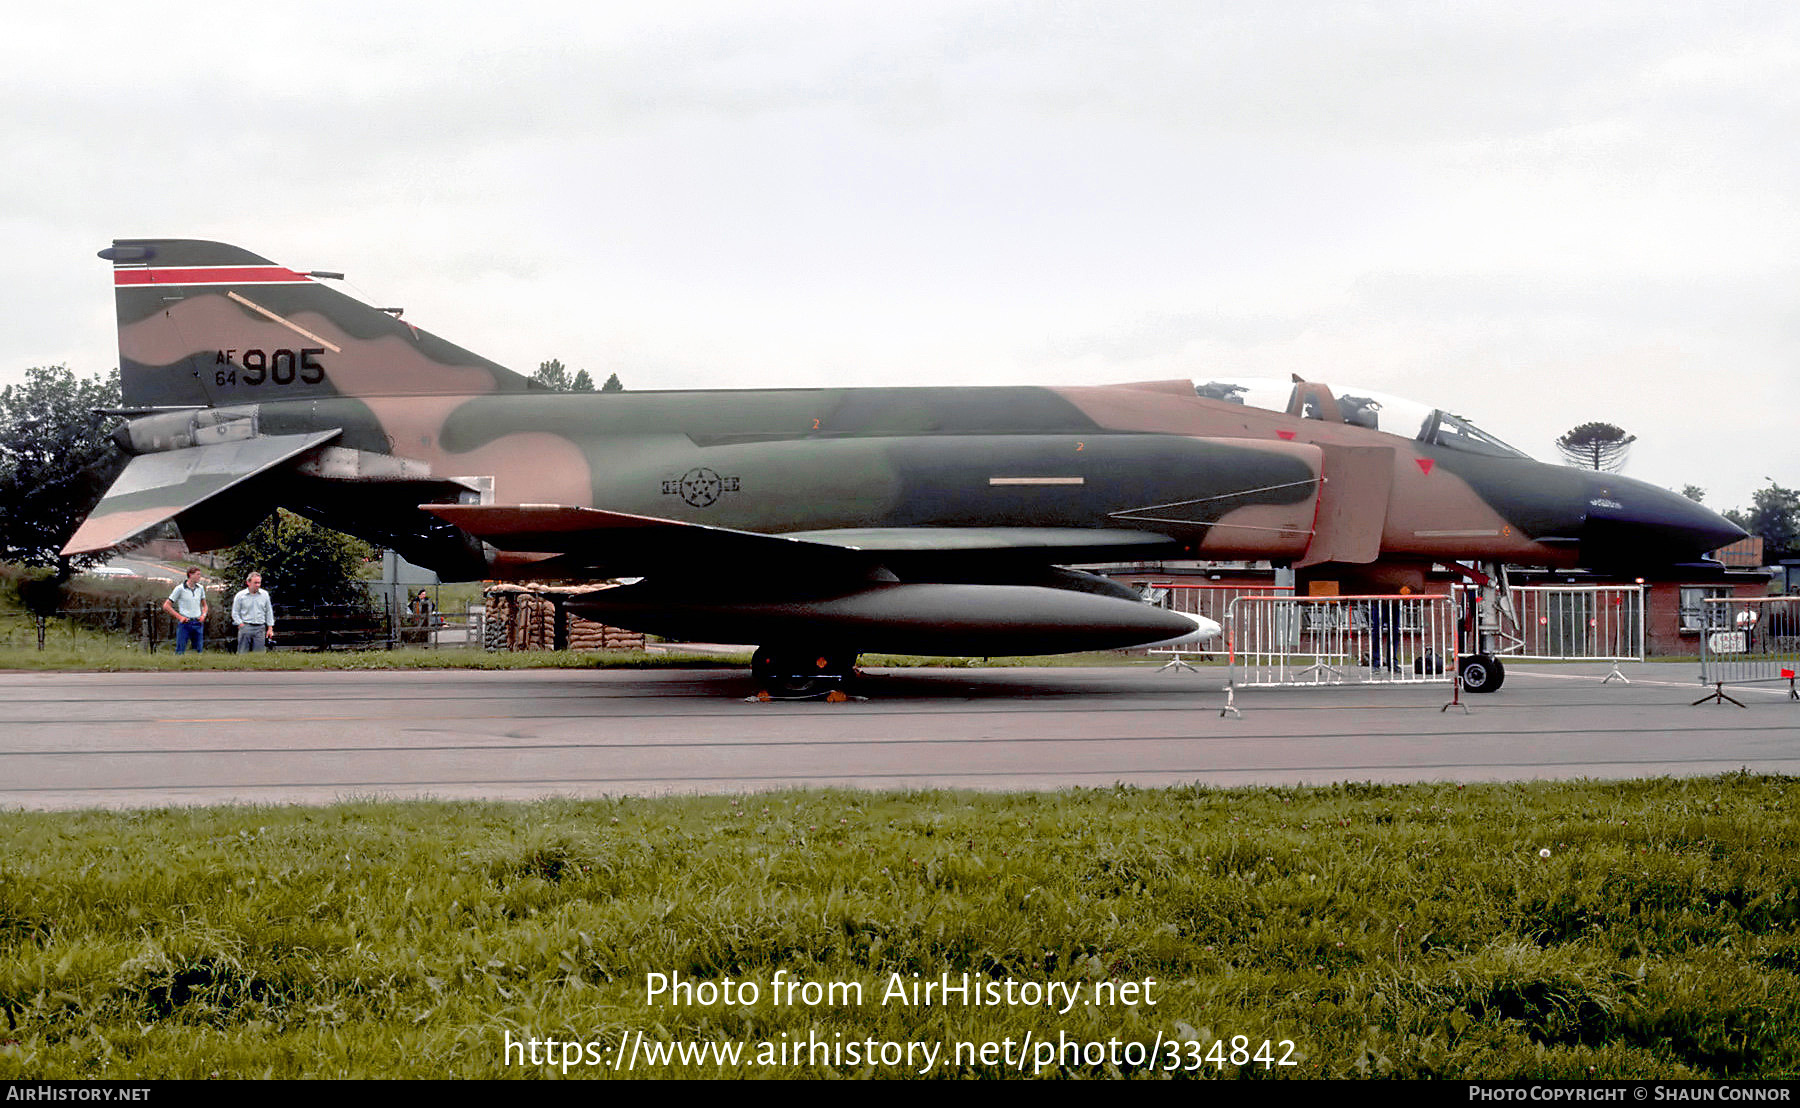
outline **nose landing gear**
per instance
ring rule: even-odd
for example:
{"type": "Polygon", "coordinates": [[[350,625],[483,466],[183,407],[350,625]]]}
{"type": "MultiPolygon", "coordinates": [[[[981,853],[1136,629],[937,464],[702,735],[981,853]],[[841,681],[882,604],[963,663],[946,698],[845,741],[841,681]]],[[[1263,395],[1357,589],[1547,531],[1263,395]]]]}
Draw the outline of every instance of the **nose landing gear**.
{"type": "Polygon", "coordinates": [[[1458,567],[1475,585],[1473,595],[1465,594],[1463,616],[1459,633],[1459,645],[1466,649],[1472,646],[1476,652],[1458,657],[1461,688],[1471,693],[1487,693],[1497,691],[1505,681],[1505,670],[1495,651],[1501,648],[1505,629],[1517,626],[1505,566],[1495,562],[1483,562],[1478,570],[1463,566],[1458,567]]]}

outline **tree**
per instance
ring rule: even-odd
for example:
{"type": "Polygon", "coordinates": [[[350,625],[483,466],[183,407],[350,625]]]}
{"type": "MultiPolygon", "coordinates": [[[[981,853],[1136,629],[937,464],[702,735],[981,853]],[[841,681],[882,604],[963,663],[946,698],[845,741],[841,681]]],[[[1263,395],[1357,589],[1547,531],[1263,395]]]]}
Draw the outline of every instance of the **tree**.
{"type": "Polygon", "coordinates": [[[1556,445],[1569,464],[1598,470],[1617,471],[1623,467],[1630,444],[1635,441],[1635,436],[1612,424],[1601,422],[1588,422],[1571,429],[1556,440],[1556,445]]]}
{"type": "Polygon", "coordinates": [[[613,392],[624,391],[624,387],[621,382],[616,372],[609,375],[608,379],[601,387],[600,391],[605,392],[613,392]]]}
{"type": "Polygon", "coordinates": [[[107,436],[115,417],[96,414],[95,409],[121,406],[119,373],[80,379],[64,365],[27,369],[24,383],[0,389],[0,560],[55,567],[63,580],[74,570],[102,559],[103,555],[64,559],[57,553],[128,461],[107,436]]]}
{"type": "Polygon", "coordinates": [[[568,383],[567,368],[558,359],[551,359],[540,363],[539,367],[531,376],[531,380],[548,388],[559,391],[567,391],[568,383]]]}
{"type": "Polygon", "coordinates": [[[261,573],[264,586],[284,611],[335,608],[367,609],[371,604],[360,573],[365,562],[376,555],[374,549],[362,541],[283,510],[262,521],[241,543],[227,551],[224,571],[232,592],[253,572],[261,573]]]}
{"type": "Polygon", "coordinates": [[[1763,538],[1765,564],[1771,564],[1783,558],[1800,557],[1800,490],[1783,487],[1771,480],[1767,487],[1753,493],[1753,506],[1748,510],[1729,510],[1722,514],[1751,535],[1763,538]]]}
{"type": "Polygon", "coordinates": [[[1705,489],[1695,485],[1687,484],[1681,490],[1681,495],[1693,502],[1698,503],[1703,503],[1706,492],[1705,489]]]}
{"type": "Polygon", "coordinates": [[[551,359],[541,363],[537,371],[532,374],[531,380],[555,391],[572,392],[593,392],[594,387],[591,375],[585,370],[580,370],[571,376],[563,363],[556,359],[551,359]]]}

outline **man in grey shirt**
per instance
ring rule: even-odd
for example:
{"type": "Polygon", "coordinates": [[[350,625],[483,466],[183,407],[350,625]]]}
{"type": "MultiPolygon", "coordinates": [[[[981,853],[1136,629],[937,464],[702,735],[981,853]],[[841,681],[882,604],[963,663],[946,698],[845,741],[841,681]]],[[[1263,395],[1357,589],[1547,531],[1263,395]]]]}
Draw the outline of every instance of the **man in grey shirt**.
{"type": "Polygon", "coordinates": [[[238,653],[262,652],[274,636],[274,617],[270,595],[261,589],[261,574],[253,572],[247,576],[246,587],[234,596],[232,604],[232,618],[238,630],[238,653]]]}
{"type": "Polygon", "coordinates": [[[208,612],[208,602],[205,594],[201,569],[195,567],[187,570],[185,583],[176,585],[164,603],[163,610],[177,620],[176,655],[183,654],[190,641],[197,654],[204,651],[204,627],[208,612]]]}

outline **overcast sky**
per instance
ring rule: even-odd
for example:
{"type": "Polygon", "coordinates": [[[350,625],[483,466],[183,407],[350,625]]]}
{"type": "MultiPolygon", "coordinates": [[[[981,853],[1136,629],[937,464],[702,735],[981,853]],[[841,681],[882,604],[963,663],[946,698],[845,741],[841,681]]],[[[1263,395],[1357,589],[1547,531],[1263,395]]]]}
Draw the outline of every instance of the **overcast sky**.
{"type": "Polygon", "coordinates": [[[1638,435],[1626,473],[1667,486],[1702,485],[1713,508],[1745,505],[1767,478],[1800,487],[1800,5],[1776,2],[969,3],[466,3],[148,4],[9,4],[0,50],[0,228],[4,233],[0,384],[41,363],[98,374],[117,364],[108,267],[93,254],[117,236],[226,240],[295,268],[345,270],[348,290],[523,373],[552,356],[633,389],[888,384],[1075,383],[1255,375],[1354,383],[1452,409],[1547,461],[1558,432],[1605,419],[1638,435]]]}

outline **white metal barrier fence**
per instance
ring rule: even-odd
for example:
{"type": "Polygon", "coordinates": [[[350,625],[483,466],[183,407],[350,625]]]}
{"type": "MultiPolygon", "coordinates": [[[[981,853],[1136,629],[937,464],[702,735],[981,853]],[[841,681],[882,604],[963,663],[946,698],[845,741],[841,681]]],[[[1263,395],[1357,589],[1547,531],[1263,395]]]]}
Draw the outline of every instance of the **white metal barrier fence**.
{"type": "Polygon", "coordinates": [[[1147,584],[1143,586],[1152,601],[1167,609],[1209,619],[1223,626],[1232,601],[1244,596],[1292,596],[1292,585],[1246,586],[1238,585],[1184,584],[1147,584]]]}
{"type": "MultiPolygon", "coordinates": [[[[1495,653],[1505,658],[1559,661],[1583,660],[1615,663],[1613,675],[1625,680],[1616,663],[1645,660],[1645,586],[1625,586],[1525,586],[1508,588],[1503,594],[1499,625],[1493,628],[1495,653]]],[[[1473,599],[1474,589],[1459,584],[1457,596],[1466,603],[1473,599]]]]}
{"type": "MultiPolygon", "coordinates": [[[[1290,585],[1257,586],[1161,583],[1147,583],[1142,586],[1148,600],[1169,610],[1209,619],[1223,627],[1232,601],[1244,596],[1290,597],[1294,588],[1290,585]]],[[[1214,654],[1226,650],[1223,641],[1179,647],[1155,648],[1147,652],[1152,655],[1171,657],[1162,669],[1195,669],[1183,660],[1184,655],[1214,654]]]]}
{"type": "Polygon", "coordinates": [[[1800,699],[1800,692],[1795,691],[1796,672],[1800,672],[1800,597],[1760,597],[1756,598],[1712,598],[1704,599],[1700,681],[1719,690],[1715,695],[1695,703],[1731,699],[1722,693],[1723,685],[1781,681],[1789,682],[1790,699],[1800,699]]]}
{"type": "Polygon", "coordinates": [[[1452,596],[1438,594],[1327,597],[1243,596],[1230,602],[1225,623],[1230,653],[1228,687],[1336,685],[1370,683],[1399,684],[1449,684],[1455,681],[1457,660],[1457,614],[1452,596]]]}

